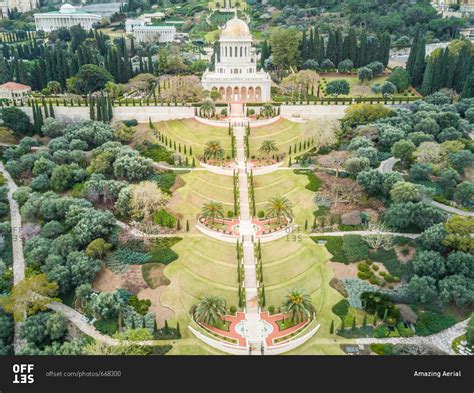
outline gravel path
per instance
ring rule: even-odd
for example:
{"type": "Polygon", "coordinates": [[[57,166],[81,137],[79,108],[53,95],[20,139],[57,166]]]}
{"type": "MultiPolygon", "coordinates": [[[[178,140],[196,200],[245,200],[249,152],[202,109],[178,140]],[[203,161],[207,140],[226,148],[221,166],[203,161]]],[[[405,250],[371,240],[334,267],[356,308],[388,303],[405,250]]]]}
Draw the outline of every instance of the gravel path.
{"type": "MultiPolygon", "coordinates": [[[[10,208],[13,256],[13,281],[14,286],[24,279],[25,275],[25,264],[23,252],[23,248],[21,224],[21,217],[18,205],[11,195],[17,190],[17,186],[4,166],[0,161],[0,170],[7,183],[8,189],[8,200],[10,208]]],[[[26,343],[25,341],[20,339],[19,335],[21,324],[20,322],[15,322],[14,331],[14,350],[16,354],[21,350],[26,343]]]]}
{"type": "Polygon", "coordinates": [[[362,338],[356,339],[356,344],[367,345],[377,343],[404,344],[427,345],[436,347],[448,354],[455,355],[455,352],[451,349],[451,344],[454,339],[465,333],[468,320],[467,319],[447,329],[433,335],[423,337],[419,336],[403,338],[402,337],[390,338],[362,338]]]}
{"type": "MultiPolygon", "coordinates": [[[[449,213],[467,217],[474,217],[474,212],[465,211],[454,207],[452,207],[432,200],[428,202],[433,206],[439,209],[449,213]]],[[[401,161],[391,156],[388,160],[382,161],[378,169],[382,173],[389,173],[393,172],[393,167],[397,161],[401,161]]],[[[472,140],[474,133],[470,134],[472,140]]]]}

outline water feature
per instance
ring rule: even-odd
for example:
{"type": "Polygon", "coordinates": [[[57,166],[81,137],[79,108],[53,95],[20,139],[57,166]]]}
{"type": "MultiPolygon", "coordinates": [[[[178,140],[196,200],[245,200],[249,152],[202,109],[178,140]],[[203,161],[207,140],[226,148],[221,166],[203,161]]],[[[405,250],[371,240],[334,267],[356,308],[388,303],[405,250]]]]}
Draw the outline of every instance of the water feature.
{"type": "MultiPolygon", "coordinates": [[[[240,322],[235,326],[235,331],[243,337],[247,337],[247,322],[248,321],[244,320],[240,322]]],[[[261,325],[263,325],[263,329],[262,334],[263,332],[263,337],[267,337],[273,330],[273,326],[265,320],[261,320],[261,325]]]]}

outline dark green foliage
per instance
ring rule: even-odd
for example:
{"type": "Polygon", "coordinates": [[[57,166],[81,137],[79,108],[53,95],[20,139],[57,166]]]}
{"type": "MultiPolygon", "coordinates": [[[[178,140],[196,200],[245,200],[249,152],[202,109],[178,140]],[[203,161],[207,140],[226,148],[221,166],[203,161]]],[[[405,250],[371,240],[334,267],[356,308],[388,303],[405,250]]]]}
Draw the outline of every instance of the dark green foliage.
{"type": "Polygon", "coordinates": [[[161,209],[155,213],[154,218],[154,222],[159,225],[162,226],[170,228],[174,228],[176,225],[176,218],[169,213],[164,209],[161,209]]]}
{"type": "Polygon", "coordinates": [[[348,262],[353,262],[363,260],[368,258],[369,254],[369,247],[367,243],[360,235],[343,235],[343,242],[342,249],[346,256],[348,262]]]}
{"type": "Polygon", "coordinates": [[[332,312],[338,316],[342,319],[344,319],[344,318],[348,313],[350,305],[348,301],[346,299],[342,299],[332,307],[332,312]]]}
{"type": "Polygon", "coordinates": [[[1,117],[5,126],[13,130],[16,135],[21,137],[22,136],[29,135],[32,133],[33,129],[32,125],[28,116],[21,110],[15,107],[7,107],[1,109],[1,117]]]}
{"type": "Polygon", "coordinates": [[[135,311],[141,315],[146,315],[151,305],[151,301],[148,299],[138,299],[137,295],[132,295],[129,300],[129,304],[133,307],[135,311]]]}
{"type": "Polygon", "coordinates": [[[172,262],[178,258],[178,254],[170,248],[179,241],[182,239],[178,237],[174,237],[172,238],[167,238],[157,239],[152,246],[150,250],[150,254],[153,262],[162,263],[166,265],[172,262]]]}
{"type": "Polygon", "coordinates": [[[116,333],[118,332],[118,322],[117,318],[112,318],[110,319],[101,319],[94,322],[94,327],[100,332],[106,335],[112,336],[116,333]]]}
{"type": "Polygon", "coordinates": [[[371,314],[377,314],[378,317],[386,321],[390,318],[397,322],[400,318],[400,312],[396,306],[392,303],[388,295],[377,292],[366,292],[361,295],[361,300],[365,311],[371,314]]]}
{"type": "Polygon", "coordinates": [[[401,231],[408,231],[412,230],[417,231],[422,231],[433,225],[444,221],[445,217],[445,213],[423,202],[415,203],[409,202],[407,203],[402,203],[392,204],[385,213],[384,217],[385,223],[389,225],[392,228],[401,231]]]}
{"type": "Polygon", "coordinates": [[[392,355],[393,353],[393,349],[394,345],[392,344],[370,344],[370,347],[371,351],[379,355],[392,355]]]}
{"type": "Polygon", "coordinates": [[[318,236],[316,237],[311,237],[311,239],[317,243],[319,241],[324,241],[326,242],[325,246],[329,252],[333,255],[332,260],[337,262],[348,263],[348,260],[343,250],[342,251],[343,242],[342,237],[322,236],[318,236]]]}
{"type": "Polygon", "coordinates": [[[138,121],[136,119],[133,119],[129,120],[124,120],[122,121],[124,125],[128,126],[129,127],[133,127],[138,125],[138,121]]]}
{"type": "Polygon", "coordinates": [[[294,170],[294,173],[298,174],[302,174],[307,176],[309,181],[311,181],[307,184],[305,188],[311,191],[315,192],[319,191],[320,188],[322,183],[320,178],[316,176],[317,175],[313,172],[308,170],[304,170],[298,169],[299,170],[294,170]]]}
{"type": "Polygon", "coordinates": [[[76,93],[82,94],[86,94],[97,91],[103,89],[106,83],[113,80],[112,75],[105,69],[100,67],[93,64],[84,64],[79,70],[76,76],[75,82],[73,88],[76,93]]]}
{"type": "Polygon", "coordinates": [[[170,193],[171,189],[175,183],[176,177],[177,176],[175,172],[169,171],[170,172],[165,172],[155,173],[148,179],[157,183],[161,190],[170,193]]]}
{"type": "Polygon", "coordinates": [[[452,316],[446,315],[430,311],[419,312],[419,318],[415,326],[416,330],[416,334],[420,336],[426,336],[437,333],[450,327],[454,325],[456,321],[452,316]]]}
{"type": "Polygon", "coordinates": [[[129,248],[118,248],[114,253],[114,257],[121,262],[127,264],[142,264],[150,262],[152,258],[149,254],[140,252],[134,251],[129,248]]]}
{"type": "Polygon", "coordinates": [[[169,164],[173,164],[172,156],[172,152],[168,150],[165,146],[158,144],[153,144],[140,147],[138,149],[142,155],[146,157],[151,159],[156,162],[165,162],[169,164]]]}

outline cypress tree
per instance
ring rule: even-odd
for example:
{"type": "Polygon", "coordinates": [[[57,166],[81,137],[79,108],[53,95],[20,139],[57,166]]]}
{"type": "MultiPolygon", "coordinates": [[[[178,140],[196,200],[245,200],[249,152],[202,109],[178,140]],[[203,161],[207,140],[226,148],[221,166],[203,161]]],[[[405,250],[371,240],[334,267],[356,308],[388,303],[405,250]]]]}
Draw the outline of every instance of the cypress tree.
{"type": "Polygon", "coordinates": [[[423,81],[421,86],[421,90],[424,95],[428,95],[432,93],[433,84],[434,64],[434,60],[433,56],[430,56],[427,63],[423,78],[423,81]]]}
{"type": "Polygon", "coordinates": [[[406,71],[411,75],[413,74],[413,70],[414,66],[418,53],[418,46],[420,38],[420,33],[421,35],[420,29],[417,29],[414,36],[412,43],[410,52],[406,65],[406,71]]]}
{"type": "Polygon", "coordinates": [[[333,334],[334,332],[334,322],[332,319],[330,327],[330,334],[333,334]]]}
{"type": "Polygon", "coordinates": [[[55,115],[51,99],[49,102],[49,113],[50,117],[55,118],[55,115]]]}
{"type": "Polygon", "coordinates": [[[423,74],[425,67],[425,50],[426,42],[424,37],[420,37],[417,48],[412,49],[417,51],[411,74],[411,82],[413,86],[418,86],[422,83],[423,79],[423,74]]]}
{"type": "Polygon", "coordinates": [[[177,322],[176,332],[176,336],[179,340],[180,339],[183,337],[181,335],[179,322],[177,322]]]}
{"type": "Polygon", "coordinates": [[[94,101],[92,96],[89,96],[89,109],[90,119],[94,121],[95,120],[96,120],[94,108],[94,101]]]}
{"type": "Polygon", "coordinates": [[[108,95],[106,99],[107,105],[108,119],[106,119],[110,122],[113,118],[113,115],[112,100],[108,95]]]}

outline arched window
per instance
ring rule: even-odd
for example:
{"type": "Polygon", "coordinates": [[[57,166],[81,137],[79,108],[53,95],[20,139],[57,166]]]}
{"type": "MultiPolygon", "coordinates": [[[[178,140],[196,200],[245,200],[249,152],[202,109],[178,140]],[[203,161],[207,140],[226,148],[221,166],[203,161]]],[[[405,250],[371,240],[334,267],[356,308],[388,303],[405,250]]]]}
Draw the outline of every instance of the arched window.
{"type": "Polygon", "coordinates": [[[240,57],[243,57],[243,47],[240,47],[240,57]]]}
{"type": "Polygon", "coordinates": [[[235,52],[235,57],[239,56],[238,55],[238,48],[239,47],[235,46],[235,50],[234,54],[235,52]]]}

